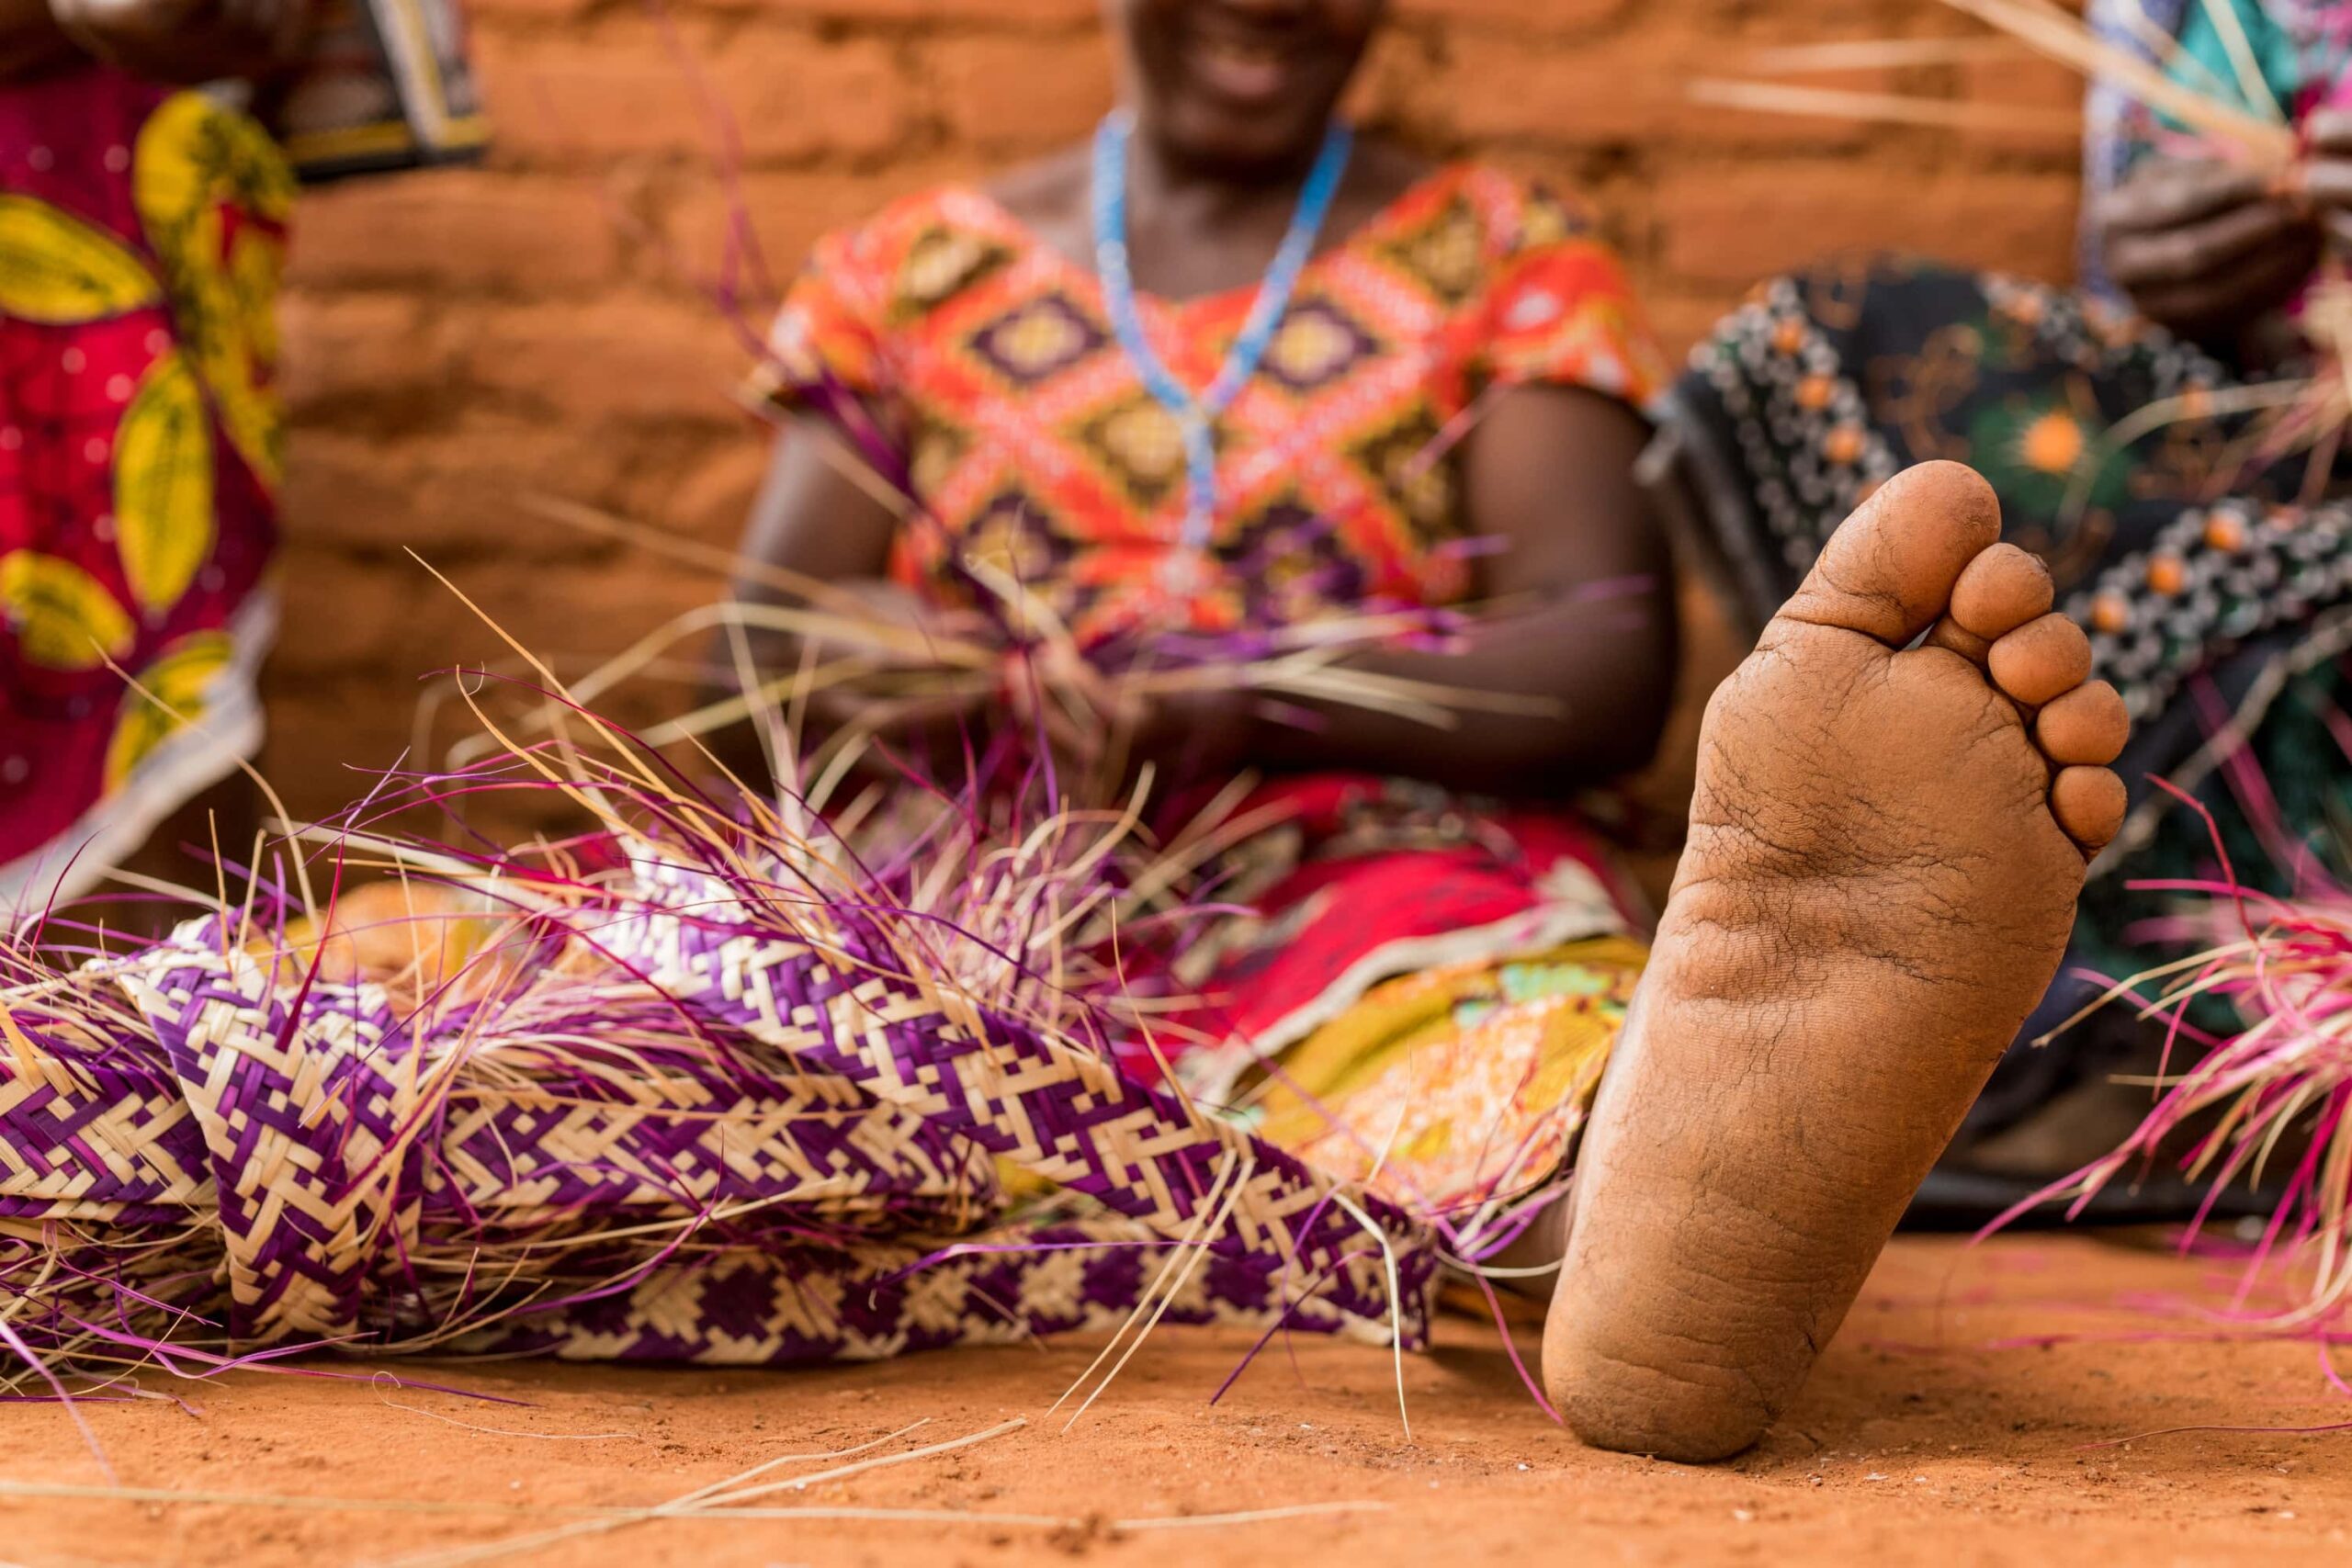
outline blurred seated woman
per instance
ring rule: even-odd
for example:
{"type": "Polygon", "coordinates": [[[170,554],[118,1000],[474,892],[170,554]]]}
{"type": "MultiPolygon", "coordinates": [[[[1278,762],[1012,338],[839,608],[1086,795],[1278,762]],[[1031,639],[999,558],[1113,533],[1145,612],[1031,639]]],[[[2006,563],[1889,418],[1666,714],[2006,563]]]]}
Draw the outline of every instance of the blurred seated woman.
{"type": "Polygon", "coordinates": [[[806,439],[786,439],[752,531],[752,554],[907,617],[974,609],[969,582],[1023,583],[1091,660],[1114,667],[1174,644],[1405,608],[1482,605],[1453,649],[1367,649],[1349,667],[1469,694],[1448,730],[1344,703],[1271,716],[1242,691],[1211,691],[1141,717],[1140,746],[1164,771],[1227,788],[1202,889],[1219,914],[1168,952],[1121,952],[1126,976],[1202,1000],[1153,1042],[1202,1099],[1254,1111],[1275,1140],[1448,1223],[1457,1254],[1556,1292],[1546,1323],[1544,1381],[1572,1427],[1596,1444],[1684,1459],[1721,1458],[1755,1441],[1835,1331],[1903,1209],[2056,966],[2086,863],[2120,820],[2122,787],[2097,761],[2124,727],[2113,693],[2081,693],[2075,723],[2027,731],[2017,704],[2064,705],[2089,659],[2082,631],[2049,611],[2048,574],[1999,535],[1992,493],[1958,464],[1921,465],[1860,509],[1708,709],[1686,850],[1653,945],[1569,796],[1641,764],[1658,745],[1677,662],[1668,555],[1634,477],[1661,367],[1614,260],[1544,190],[1478,165],[1431,169],[1330,118],[1381,10],[1372,0],[1129,0],[1114,7],[1132,96],[1092,143],[996,184],[917,196],[820,247],[781,313],[771,382],[782,407],[881,432],[858,446],[907,469],[918,511],[875,505],[806,439]],[[1992,644],[1994,674],[1921,637],[1940,624],[1992,644]],[[1575,1138],[1574,1213],[1555,1199],[1575,1138]]]}
{"type": "MultiPolygon", "coordinates": [[[[233,863],[249,860],[257,811],[237,768],[261,738],[255,676],[269,634],[268,588],[279,443],[271,315],[294,179],[279,150],[255,121],[187,84],[265,73],[290,57],[305,18],[300,0],[196,7],[128,0],[0,0],[0,911],[73,898],[124,862],[184,881],[191,874],[179,846],[216,841],[233,863]],[[140,854],[153,833],[164,852],[140,854]]],[[[137,923],[137,909],[91,907],[89,919],[137,923]]]]}
{"type": "Polygon", "coordinates": [[[2098,991],[2081,972],[2124,978],[2159,961],[2131,930],[2159,908],[2131,883],[2220,875],[2208,823],[2150,781],[2161,776],[2216,813],[2233,870],[2253,885],[2286,892],[2312,864],[2339,863],[2352,781],[2338,728],[2347,694],[2337,609],[2352,591],[2352,521],[2342,439],[2323,425],[2290,442],[2270,391],[2312,370],[2319,312],[2351,329],[2346,299],[2312,288],[2324,258],[2352,238],[2352,114],[2339,107],[2352,9],[2331,0],[2095,0],[2090,17],[2116,46],[2141,51],[2177,81],[2293,120],[2306,153],[2283,181],[2263,175],[2104,85],[2088,103],[2080,291],[1909,259],[1840,257],[1761,286],[1720,328],[1668,400],[1695,479],[1758,624],[1772,613],[1859,500],[1911,463],[1948,457],[1978,468],[2002,498],[2007,536],[2047,561],[2063,606],[2092,637],[2095,675],[2119,689],[2134,723],[2132,747],[2115,766],[2132,790],[2125,831],[2094,869],[2064,973],[1973,1112],[1940,1190],[1971,1222],[2116,1145],[2148,1108],[2147,1089],[2111,1089],[2115,1073],[2146,1071],[2161,1045],[2119,1008],[2034,1048],[2098,991]],[[2251,733],[2253,768],[2225,766],[2208,740],[2225,728],[2251,733]]]}
{"type": "Polygon", "coordinates": [[[239,773],[263,739],[257,673],[275,626],[276,491],[283,464],[275,303],[295,184],[471,158],[483,136],[451,0],[0,0],[0,912],[74,903],[70,925],[136,932],[170,917],[151,893],[84,899],[112,872],[209,889],[253,860],[261,793],[239,773]]]}
{"type": "Polygon", "coordinates": [[[1253,916],[1220,920],[1175,959],[1171,988],[1205,999],[1159,1043],[1192,1087],[1222,1100],[1263,1059],[1283,1069],[1252,1097],[1271,1133],[1340,1171],[1366,1171],[1388,1145],[1384,1184],[1433,1205],[1539,1188],[1557,1167],[1643,964],[1639,919],[1604,847],[1566,803],[1651,758],[1673,693],[1677,645],[1668,556],[1633,476],[1664,367],[1616,260],[1569,205],[1542,186],[1477,164],[1438,166],[1333,118],[1385,7],[1375,0],[1271,6],[1132,0],[1112,6],[1131,91],[1094,140],[991,183],[922,192],[820,243],[786,300],[775,333],[772,398],[793,415],[749,530],[749,557],[842,585],[907,620],[971,609],[967,565],[1016,577],[1093,658],[1114,660],[1168,636],[1214,636],[1385,610],[1485,602],[1504,611],[1453,652],[1377,647],[1351,657],[1351,668],[1517,700],[1514,713],[1467,705],[1451,729],[1359,705],[1290,703],[1282,714],[1242,688],[1183,696],[1140,716],[1132,742],[1179,800],[1242,775],[1261,781],[1227,819],[1260,825],[1224,851],[1210,884],[1253,916]],[[903,453],[916,507],[894,512],[842,469],[812,426],[844,395],[903,453]]]}

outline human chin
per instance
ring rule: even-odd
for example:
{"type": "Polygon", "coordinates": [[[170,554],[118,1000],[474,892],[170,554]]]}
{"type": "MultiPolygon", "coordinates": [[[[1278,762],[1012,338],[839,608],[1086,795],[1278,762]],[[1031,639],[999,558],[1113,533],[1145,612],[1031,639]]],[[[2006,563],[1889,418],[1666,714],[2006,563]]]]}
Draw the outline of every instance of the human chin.
{"type": "Polygon", "coordinates": [[[1185,83],[1170,83],[1152,108],[1153,130],[1162,145],[1186,161],[1240,172],[1287,165],[1307,156],[1319,142],[1329,114],[1328,99],[1321,94],[1292,96],[1258,109],[1240,109],[1219,96],[1200,92],[1185,83]]]}

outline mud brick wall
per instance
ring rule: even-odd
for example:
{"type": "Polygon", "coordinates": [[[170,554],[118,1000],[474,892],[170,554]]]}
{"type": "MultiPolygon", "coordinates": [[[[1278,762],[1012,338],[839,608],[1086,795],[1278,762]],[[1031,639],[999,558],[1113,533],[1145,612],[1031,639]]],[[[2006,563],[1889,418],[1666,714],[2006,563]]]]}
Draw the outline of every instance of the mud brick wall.
{"type": "MultiPolygon", "coordinates": [[[[517,502],[531,492],[572,497],[721,546],[734,540],[765,457],[761,433],[729,399],[747,351],[713,294],[728,256],[729,182],[737,184],[771,275],[786,277],[816,235],[925,183],[976,176],[1083,135],[1113,93],[1095,0],[673,0],[660,16],[629,0],[470,0],[477,51],[497,141],[487,165],[326,188],[303,203],[284,320],[293,445],[286,491],[285,626],[271,673],[269,770],[301,813],[327,811],[359,786],[345,764],[385,764],[411,739],[424,671],[499,655],[497,640],[405,553],[422,554],[535,650],[575,671],[712,593],[709,575],[533,518],[517,502]],[[740,130],[740,155],[721,156],[710,105],[723,102],[740,130]]],[[[2075,150],[2064,135],[1970,134],[1741,114],[1691,105],[1679,84],[1778,44],[1969,30],[1934,0],[1405,0],[1367,74],[1360,107],[1368,118],[1440,154],[1489,154],[1580,191],[1631,261],[1662,331],[1679,351],[1758,276],[1832,246],[1888,244],[2050,277],[2071,270],[2075,150]]],[[[2079,96],[2063,71],[2021,59],[1839,79],[1836,85],[2064,108],[2079,96]]]]}

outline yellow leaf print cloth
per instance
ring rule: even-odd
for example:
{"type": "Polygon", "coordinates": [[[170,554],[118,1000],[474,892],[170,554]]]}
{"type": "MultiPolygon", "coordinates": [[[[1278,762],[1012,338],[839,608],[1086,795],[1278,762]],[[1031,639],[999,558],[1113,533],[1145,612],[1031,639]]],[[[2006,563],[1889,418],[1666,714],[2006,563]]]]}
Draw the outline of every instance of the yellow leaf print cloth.
{"type": "Polygon", "coordinates": [[[74,895],[259,744],[260,720],[253,677],[267,638],[280,428],[271,317],[293,187],[284,162],[259,126],[199,92],[163,89],[95,64],[0,85],[0,907],[74,895]]]}

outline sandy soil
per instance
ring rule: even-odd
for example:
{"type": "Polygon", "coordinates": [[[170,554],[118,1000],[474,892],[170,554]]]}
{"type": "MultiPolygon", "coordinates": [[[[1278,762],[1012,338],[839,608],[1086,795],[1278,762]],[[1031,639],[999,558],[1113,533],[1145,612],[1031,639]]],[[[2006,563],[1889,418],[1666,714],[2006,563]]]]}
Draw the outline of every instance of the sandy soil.
{"type": "Polygon", "coordinates": [[[2352,1547],[2352,1435],[2148,1431],[2192,1425],[2276,1426],[2352,1420],[2352,1403],[2328,1390],[2311,1343],[2211,1342],[2188,1310],[2218,1289],[2218,1270],[2127,1243],[2018,1236],[1973,1250],[1932,1238],[1899,1242],[1795,1411],[1760,1451],[1725,1468],[1691,1469],[1583,1450],[1553,1427],[1517,1383],[1494,1330],[1452,1322],[1437,1352],[1405,1364],[1413,1439],[1403,1437],[1389,1359],[1362,1348],[1307,1342],[1269,1351],[1216,1407],[1205,1401],[1247,1348],[1235,1337],[1163,1331],[1070,1432],[1046,1409],[1090,1359],[1080,1345],[916,1358],[884,1366],[776,1373],[404,1363],[400,1371],[516,1403],[496,1404],[393,1384],[250,1374],[178,1389],[193,1409],[152,1401],[82,1407],[124,1486],[208,1497],[68,1495],[108,1483],[59,1407],[20,1404],[0,1416],[0,1558],[32,1565],[160,1562],[730,1565],[1344,1562],[1354,1568],[1504,1561],[2103,1562],[2138,1565],[2249,1561],[2343,1563],[2352,1547]],[[752,1506],[810,1510],[805,1517],[621,1522],[581,1511],[660,1504],[780,1456],[829,1454],[926,1422],[860,1456],[781,1464],[763,1480],[805,1475],[978,1434],[1018,1417],[1026,1424],[974,1444],[763,1497],[752,1506]],[[1264,1520],[1150,1529],[1124,1523],[1315,1505],[1351,1506],[1264,1520]],[[896,1519],[842,1519],[844,1509],[926,1511],[896,1519]],[[520,1551],[519,1542],[560,1529],[579,1533],[520,1551]]]}

